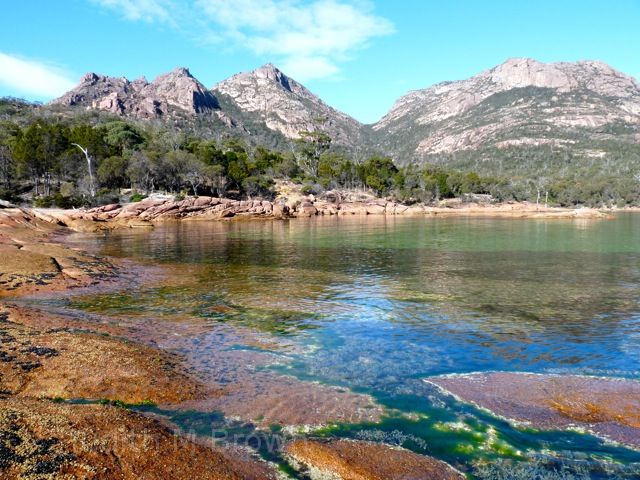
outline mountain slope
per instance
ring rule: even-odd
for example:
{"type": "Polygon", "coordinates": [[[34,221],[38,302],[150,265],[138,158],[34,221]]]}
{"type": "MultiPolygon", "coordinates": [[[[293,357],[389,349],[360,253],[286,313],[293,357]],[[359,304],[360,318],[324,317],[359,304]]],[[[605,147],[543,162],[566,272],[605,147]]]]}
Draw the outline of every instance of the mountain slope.
{"type": "Polygon", "coordinates": [[[300,131],[323,131],[330,135],[336,144],[353,147],[364,144],[365,138],[365,127],[353,118],[329,106],[302,85],[287,76],[271,64],[267,64],[251,72],[240,73],[215,85],[212,90],[225,110],[229,111],[245,125],[261,123],[269,129],[291,139],[300,138],[300,131]]]}
{"type": "Polygon", "coordinates": [[[472,150],[526,148],[545,146],[549,148],[570,148],[587,156],[602,156],[608,154],[600,144],[612,141],[634,144],[640,140],[640,87],[636,80],[615,70],[603,63],[593,61],[545,64],[531,59],[510,59],[501,65],[481,73],[467,80],[441,83],[427,89],[414,91],[399,99],[389,112],[373,126],[380,148],[392,153],[403,162],[427,160],[431,157],[472,150]]]}
{"type": "Polygon", "coordinates": [[[160,76],[150,83],[143,78],[134,81],[90,73],[84,76],[77,87],[52,103],[63,106],[102,110],[133,118],[169,120],[179,117],[182,125],[189,125],[199,132],[219,139],[229,135],[245,137],[254,143],[284,149],[304,131],[324,131],[332,137],[334,146],[349,149],[359,157],[375,151],[391,155],[400,164],[419,162],[443,162],[452,167],[469,168],[491,173],[518,173],[523,164],[544,168],[554,163],[554,173],[568,165],[567,155],[580,160],[582,165],[596,165],[611,160],[635,158],[640,154],[640,87],[636,80],[600,62],[591,61],[546,64],[530,59],[511,59],[502,64],[466,80],[442,83],[404,95],[381,120],[372,126],[363,125],[351,117],[329,106],[303,86],[270,64],[230,77],[208,90],[185,69],[181,68],[160,76]],[[535,162],[521,160],[523,156],[535,157],[535,162]]]}

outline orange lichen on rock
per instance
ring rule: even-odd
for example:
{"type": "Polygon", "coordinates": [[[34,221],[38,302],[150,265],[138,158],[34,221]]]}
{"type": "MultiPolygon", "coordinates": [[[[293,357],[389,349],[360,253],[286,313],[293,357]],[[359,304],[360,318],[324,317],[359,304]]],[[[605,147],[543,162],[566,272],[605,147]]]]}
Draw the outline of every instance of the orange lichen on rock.
{"type": "Polygon", "coordinates": [[[544,375],[525,373],[493,372],[451,376],[431,377],[426,380],[444,389],[466,401],[472,402],[505,417],[528,423],[537,428],[554,429],[575,426],[583,427],[607,438],[634,446],[640,446],[640,382],[632,380],[571,375],[544,375]]]}
{"type": "Polygon", "coordinates": [[[195,381],[180,372],[175,358],[151,348],[123,341],[112,337],[90,333],[80,333],[57,328],[41,329],[19,323],[20,317],[14,318],[11,310],[4,309],[0,326],[0,358],[0,390],[21,397],[51,397],[99,399],[103,398],[116,399],[128,403],[137,403],[147,400],[157,403],[178,402],[198,397],[199,387],[195,381]]]}
{"type": "Polygon", "coordinates": [[[0,400],[0,448],[2,452],[0,467],[0,479],[82,478],[87,479],[199,479],[208,480],[275,479],[275,474],[266,463],[214,446],[205,446],[175,435],[156,421],[121,408],[99,405],[71,405],[55,403],[45,400],[14,399],[0,400]]]}
{"type": "Polygon", "coordinates": [[[465,476],[446,463],[431,457],[420,455],[404,449],[370,442],[347,440],[321,441],[313,440],[296,440],[286,445],[285,451],[292,461],[313,478],[334,478],[344,480],[460,480],[465,476]]]}
{"type": "Polygon", "coordinates": [[[612,421],[635,428],[640,429],[640,409],[632,396],[627,398],[615,396],[611,398],[604,392],[589,392],[590,399],[587,399],[583,396],[585,392],[570,392],[555,397],[548,401],[550,406],[566,417],[580,422],[591,423],[599,423],[612,421]]]}

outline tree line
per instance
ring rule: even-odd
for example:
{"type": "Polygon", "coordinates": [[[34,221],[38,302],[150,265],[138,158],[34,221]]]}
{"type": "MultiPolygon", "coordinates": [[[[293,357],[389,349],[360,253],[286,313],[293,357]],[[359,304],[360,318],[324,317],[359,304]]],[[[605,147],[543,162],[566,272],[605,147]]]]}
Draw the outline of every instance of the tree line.
{"type": "Polygon", "coordinates": [[[239,138],[213,139],[150,125],[146,128],[120,119],[97,123],[84,122],[76,118],[36,118],[20,124],[9,119],[0,121],[0,198],[18,202],[30,201],[39,206],[56,206],[65,208],[122,201],[121,192],[126,189],[134,199],[156,192],[199,195],[229,196],[237,198],[274,197],[277,178],[301,184],[303,193],[316,194],[333,189],[365,189],[379,196],[407,203],[430,202],[479,194],[488,195],[497,201],[546,201],[552,204],[570,205],[637,204],[640,197],[640,183],[636,177],[620,179],[583,179],[567,176],[543,182],[538,178],[507,178],[497,174],[481,175],[467,168],[454,169],[436,161],[431,164],[398,167],[391,157],[376,155],[360,160],[333,146],[329,136],[320,132],[305,132],[284,152],[250,144],[239,138]]]}

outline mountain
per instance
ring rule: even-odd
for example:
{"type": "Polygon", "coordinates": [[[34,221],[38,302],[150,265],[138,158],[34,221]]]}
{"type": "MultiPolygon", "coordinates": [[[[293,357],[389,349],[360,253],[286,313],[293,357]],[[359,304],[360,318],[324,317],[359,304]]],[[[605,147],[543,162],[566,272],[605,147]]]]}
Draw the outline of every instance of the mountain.
{"type": "Polygon", "coordinates": [[[373,126],[380,149],[393,154],[404,163],[415,161],[424,161],[458,152],[464,153],[490,151],[493,156],[497,150],[512,151],[516,148],[570,149],[574,154],[599,158],[608,154],[607,142],[637,144],[640,140],[640,86],[636,80],[601,62],[591,61],[553,63],[545,64],[529,58],[515,58],[466,80],[441,83],[426,89],[413,91],[399,99],[387,114],[373,126]]]}
{"type": "Polygon", "coordinates": [[[82,78],[78,86],[52,103],[69,107],[96,109],[134,118],[169,120],[178,117],[206,134],[217,137],[241,135],[253,142],[277,148],[289,148],[291,140],[299,138],[302,131],[324,131],[332,137],[334,145],[356,152],[359,156],[374,152],[390,154],[399,164],[443,162],[454,168],[470,168],[487,173],[516,173],[526,166],[529,170],[524,175],[555,164],[553,175],[577,158],[582,166],[595,166],[611,160],[627,162],[640,155],[640,86],[635,79],[597,61],[566,62],[545,64],[532,59],[515,58],[466,80],[440,83],[426,89],[413,91],[400,98],[386,115],[374,125],[363,125],[351,117],[329,106],[303,86],[271,64],[267,64],[253,71],[236,74],[208,90],[184,68],[179,68],[148,82],[143,78],[134,81],[89,73],[82,78]]]}
{"type": "Polygon", "coordinates": [[[219,110],[219,104],[214,95],[210,92],[184,68],[178,68],[170,72],[159,76],[151,84],[143,77],[134,81],[90,73],[85,74],[75,88],[52,102],[53,105],[76,106],[107,111],[115,114],[145,119],[166,117],[176,114],[197,114],[219,110]]]}
{"type": "Polygon", "coordinates": [[[212,90],[221,103],[222,108],[245,125],[261,123],[268,129],[279,133],[289,139],[300,138],[300,131],[322,131],[330,135],[336,144],[354,147],[362,144],[365,140],[366,128],[353,118],[329,106],[302,85],[286,75],[270,63],[255,70],[237,74],[215,85],[212,90]]]}
{"type": "Polygon", "coordinates": [[[209,122],[215,129],[232,130],[234,135],[248,136],[268,145],[280,145],[300,137],[300,131],[323,131],[330,135],[337,146],[353,147],[365,144],[365,133],[369,130],[351,117],[329,106],[299,83],[287,76],[270,63],[253,71],[237,74],[215,85],[212,90],[208,90],[183,67],[158,77],[150,84],[143,78],[134,81],[90,73],[83,76],[76,87],[50,104],[70,107],[82,107],[140,119],[169,119],[178,116],[188,120],[208,121],[206,114],[213,113],[220,122],[209,122]]]}

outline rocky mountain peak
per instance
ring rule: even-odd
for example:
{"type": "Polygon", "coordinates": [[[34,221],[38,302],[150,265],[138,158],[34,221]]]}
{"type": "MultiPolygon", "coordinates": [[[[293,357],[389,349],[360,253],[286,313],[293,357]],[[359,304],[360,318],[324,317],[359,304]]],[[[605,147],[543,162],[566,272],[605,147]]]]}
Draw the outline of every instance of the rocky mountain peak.
{"type": "Polygon", "coordinates": [[[177,67],[169,73],[178,76],[185,76],[193,78],[193,77],[190,71],[187,67],[177,67]]]}
{"type": "Polygon", "coordinates": [[[362,126],[354,119],[328,106],[318,97],[272,64],[268,63],[252,71],[237,74],[215,85],[212,90],[220,100],[227,99],[229,108],[241,111],[249,122],[257,118],[270,129],[280,133],[288,138],[300,138],[300,131],[311,131],[322,130],[331,135],[337,143],[348,144],[355,142],[362,126]]]}
{"type": "Polygon", "coordinates": [[[259,79],[265,79],[269,81],[273,82],[279,85],[283,88],[293,93],[292,87],[292,83],[291,79],[271,63],[267,63],[252,72],[255,77],[259,79]]]}
{"type": "Polygon", "coordinates": [[[503,147],[521,145],[568,145],[586,136],[584,132],[625,131],[631,135],[640,130],[640,88],[636,80],[599,61],[545,63],[529,58],[512,58],[499,65],[465,80],[441,83],[425,89],[411,92],[398,100],[389,112],[373,127],[384,140],[384,149],[401,153],[405,158],[465,150],[475,150],[489,145],[503,147]]]}
{"type": "Polygon", "coordinates": [[[544,88],[552,88],[569,89],[577,85],[577,81],[565,72],[555,64],[546,64],[530,58],[511,58],[500,65],[492,69],[485,73],[494,83],[501,85],[505,89],[526,87],[530,86],[544,88]]]}
{"type": "Polygon", "coordinates": [[[205,88],[203,84],[193,77],[187,68],[180,67],[168,73],[159,76],[141,92],[147,97],[158,99],[165,102],[170,106],[187,112],[196,113],[200,113],[218,108],[218,103],[214,95],[205,88]]]}
{"type": "Polygon", "coordinates": [[[80,79],[80,84],[93,84],[98,81],[101,77],[104,78],[104,77],[93,72],[86,72],[80,79]]]}
{"type": "Polygon", "coordinates": [[[82,106],[86,108],[104,110],[120,115],[141,118],[159,118],[180,111],[193,114],[218,109],[217,99],[196,79],[191,74],[187,68],[181,67],[159,76],[150,84],[144,76],[131,82],[124,77],[118,78],[89,73],[85,74],[75,88],[51,103],[69,106],[82,106]]]}
{"type": "Polygon", "coordinates": [[[254,70],[255,75],[263,75],[269,77],[270,75],[273,79],[277,75],[282,73],[275,65],[269,62],[254,70]]]}

